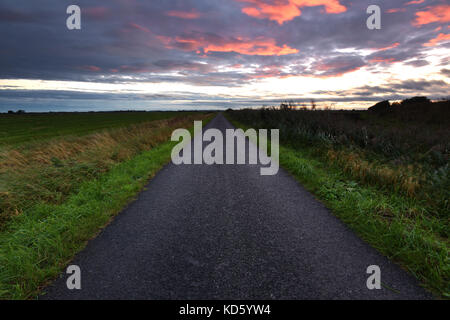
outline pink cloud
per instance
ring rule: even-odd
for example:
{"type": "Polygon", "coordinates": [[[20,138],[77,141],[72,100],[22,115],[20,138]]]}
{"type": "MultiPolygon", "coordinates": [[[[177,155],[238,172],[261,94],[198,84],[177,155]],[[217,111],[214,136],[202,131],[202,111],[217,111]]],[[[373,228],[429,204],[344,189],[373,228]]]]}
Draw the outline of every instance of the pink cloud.
{"type": "Polygon", "coordinates": [[[183,19],[196,19],[200,17],[201,15],[199,12],[193,11],[188,12],[184,11],[168,11],[166,14],[167,16],[180,18],[183,19]]]}
{"type": "Polygon", "coordinates": [[[192,35],[188,36],[179,36],[174,38],[159,36],[160,41],[164,43],[167,48],[176,48],[188,51],[195,51],[199,54],[207,54],[211,52],[233,52],[245,55],[274,56],[278,56],[291,54],[300,52],[298,49],[292,48],[285,44],[281,46],[277,46],[275,39],[269,38],[259,37],[255,39],[243,38],[239,37],[235,38],[221,39],[213,41],[202,36],[192,35]]]}
{"type": "Polygon", "coordinates": [[[391,64],[395,62],[397,62],[398,61],[394,58],[386,58],[376,57],[371,59],[370,58],[369,62],[374,63],[387,63],[391,64]]]}
{"type": "Polygon", "coordinates": [[[441,42],[443,42],[450,41],[450,34],[448,34],[440,33],[437,37],[432,39],[428,42],[424,44],[423,45],[423,46],[428,47],[434,46],[441,42]]]}
{"type": "Polygon", "coordinates": [[[386,10],[386,13],[393,13],[404,12],[407,10],[404,8],[394,8],[392,9],[386,10]]]}
{"type": "Polygon", "coordinates": [[[450,22],[450,5],[438,5],[431,7],[431,6],[426,8],[427,10],[416,12],[416,21],[413,21],[413,25],[418,26],[424,25],[436,22],[447,23],[445,22],[450,22]]]}
{"type": "Polygon", "coordinates": [[[98,72],[101,71],[101,68],[93,65],[86,65],[88,66],[84,66],[80,67],[81,69],[94,72],[98,72]]]}
{"type": "Polygon", "coordinates": [[[389,46],[381,48],[378,48],[377,51],[384,51],[392,49],[397,47],[401,44],[397,42],[389,46]]]}
{"type": "Polygon", "coordinates": [[[151,33],[151,31],[147,28],[137,24],[133,23],[129,23],[128,25],[133,28],[138,30],[143,31],[147,33],[151,33]]]}
{"type": "Polygon", "coordinates": [[[420,4],[425,2],[425,0],[414,0],[412,1],[411,1],[405,4],[406,5],[420,4]]]}
{"type": "Polygon", "coordinates": [[[276,0],[269,1],[259,0],[235,0],[241,2],[246,3],[247,6],[242,9],[242,12],[252,17],[260,19],[268,19],[276,22],[281,25],[285,22],[293,19],[301,14],[300,8],[305,7],[324,6],[326,14],[336,14],[344,12],[348,9],[341,4],[339,0],[282,0],[284,1],[276,0]]]}
{"type": "Polygon", "coordinates": [[[82,14],[84,14],[91,18],[96,19],[102,19],[109,15],[109,9],[105,7],[88,7],[86,8],[82,8],[82,14]]]}

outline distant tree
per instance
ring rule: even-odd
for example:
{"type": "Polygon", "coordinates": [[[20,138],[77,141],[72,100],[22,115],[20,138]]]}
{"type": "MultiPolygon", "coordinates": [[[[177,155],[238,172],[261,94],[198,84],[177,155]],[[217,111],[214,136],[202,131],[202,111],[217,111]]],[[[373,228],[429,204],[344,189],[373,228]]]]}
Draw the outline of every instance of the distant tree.
{"type": "Polygon", "coordinates": [[[401,102],[402,105],[415,104],[428,104],[432,102],[426,97],[424,96],[416,96],[418,97],[409,98],[411,99],[406,99],[401,102]]]}
{"type": "Polygon", "coordinates": [[[370,113],[371,112],[375,114],[382,115],[383,115],[391,111],[391,106],[389,101],[387,100],[386,100],[376,104],[368,109],[370,113]]]}
{"type": "Polygon", "coordinates": [[[292,100],[285,100],[287,101],[283,101],[280,105],[280,110],[288,110],[295,109],[296,105],[295,104],[292,100]]]}
{"type": "Polygon", "coordinates": [[[289,107],[288,103],[284,102],[283,101],[280,105],[280,110],[288,110],[289,108],[289,107]]]}
{"type": "Polygon", "coordinates": [[[16,112],[18,114],[24,114],[25,112],[26,111],[21,109],[16,112]]]}
{"type": "Polygon", "coordinates": [[[14,114],[15,112],[11,110],[8,110],[8,114],[14,114]]]}

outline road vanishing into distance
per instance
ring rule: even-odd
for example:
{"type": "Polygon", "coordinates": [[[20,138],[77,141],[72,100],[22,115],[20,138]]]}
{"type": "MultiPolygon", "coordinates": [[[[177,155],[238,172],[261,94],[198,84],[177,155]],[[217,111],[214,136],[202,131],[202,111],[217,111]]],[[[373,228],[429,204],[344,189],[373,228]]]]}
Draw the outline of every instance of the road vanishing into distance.
{"type": "MultiPolygon", "coordinates": [[[[70,264],[77,265],[81,268],[81,290],[69,290],[66,285],[67,274],[63,273],[55,282],[45,289],[41,299],[426,299],[432,297],[421,288],[415,279],[360,239],[286,172],[282,168],[275,176],[260,176],[260,165],[175,165],[170,163],[159,172],[133,202],[116,217],[109,225],[78,254],[70,264]],[[378,265],[381,270],[382,290],[369,290],[365,284],[369,275],[366,271],[369,265],[378,265]]],[[[222,131],[233,126],[220,114],[204,128],[216,128],[222,131]]]]}

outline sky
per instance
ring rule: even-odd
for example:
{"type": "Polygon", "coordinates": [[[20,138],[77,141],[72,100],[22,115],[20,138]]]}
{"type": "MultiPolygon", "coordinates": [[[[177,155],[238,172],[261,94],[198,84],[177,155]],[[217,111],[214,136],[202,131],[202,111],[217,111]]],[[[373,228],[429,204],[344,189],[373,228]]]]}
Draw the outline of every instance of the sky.
{"type": "Polygon", "coordinates": [[[257,107],[277,104],[285,99],[307,104],[313,98],[320,107],[363,109],[383,99],[397,100],[419,95],[437,99],[450,97],[450,3],[444,0],[128,0],[38,0],[1,0],[0,8],[0,112],[21,109],[33,111],[139,110],[165,110],[257,107]],[[69,30],[66,25],[68,6],[73,4],[81,7],[81,30],[69,30]],[[369,30],[366,24],[370,4],[381,7],[381,29],[369,30]]]}

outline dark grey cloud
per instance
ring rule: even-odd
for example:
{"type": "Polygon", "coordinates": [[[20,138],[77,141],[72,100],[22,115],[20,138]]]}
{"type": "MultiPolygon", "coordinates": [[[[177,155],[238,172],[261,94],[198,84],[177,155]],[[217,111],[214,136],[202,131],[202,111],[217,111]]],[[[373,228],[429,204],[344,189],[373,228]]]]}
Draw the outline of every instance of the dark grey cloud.
{"type": "Polygon", "coordinates": [[[420,67],[425,66],[430,64],[427,60],[419,59],[413,59],[413,60],[405,62],[406,65],[410,65],[416,67],[420,67]]]}
{"type": "Polygon", "coordinates": [[[419,95],[428,96],[433,99],[439,99],[448,96],[448,84],[441,80],[431,80],[422,79],[418,80],[413,80],[397,81],[381,86],[371,86],[367,85],[347,90],[335,91],[330,91],[324,90],[313,92],[316,94],[334,95],[344,97],[350,101],[355,99],[362,100],[367,100],[371,101],[387,99],[396,100],[404,99],[412,96],[413,95],[419,95]]]}

